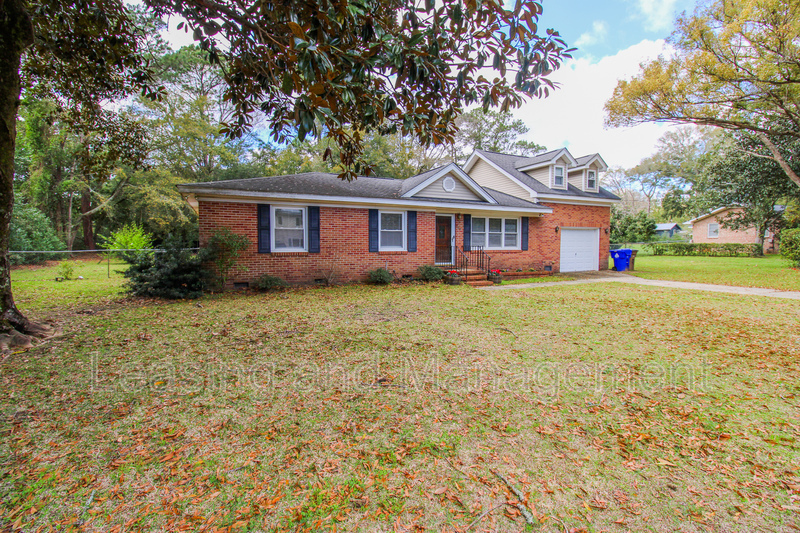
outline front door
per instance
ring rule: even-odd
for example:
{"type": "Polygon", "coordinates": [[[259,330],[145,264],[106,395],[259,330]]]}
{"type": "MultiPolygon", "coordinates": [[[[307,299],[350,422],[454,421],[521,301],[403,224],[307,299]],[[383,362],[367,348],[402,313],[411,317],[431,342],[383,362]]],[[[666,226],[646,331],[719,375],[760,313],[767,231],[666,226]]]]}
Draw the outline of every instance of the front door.
{"type": "Polygon", "coordinates": [[[445,216],[437,215],[436,220],[435,262],[435,263],[446,265],[452,264],[453,257],[452,256],[452,216],[445,216]]]}

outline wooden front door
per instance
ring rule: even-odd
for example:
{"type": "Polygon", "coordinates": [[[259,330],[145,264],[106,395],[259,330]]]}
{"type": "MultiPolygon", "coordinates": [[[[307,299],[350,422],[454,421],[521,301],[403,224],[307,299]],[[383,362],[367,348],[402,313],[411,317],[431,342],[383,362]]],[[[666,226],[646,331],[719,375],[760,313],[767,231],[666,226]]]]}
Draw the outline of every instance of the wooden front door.
{"type": "Polygon", "coordinates": [[[452,216],[436,216],[436,230],[435,253],[435,264],[452,264],[453,259],[452,254],[452,216]]]}

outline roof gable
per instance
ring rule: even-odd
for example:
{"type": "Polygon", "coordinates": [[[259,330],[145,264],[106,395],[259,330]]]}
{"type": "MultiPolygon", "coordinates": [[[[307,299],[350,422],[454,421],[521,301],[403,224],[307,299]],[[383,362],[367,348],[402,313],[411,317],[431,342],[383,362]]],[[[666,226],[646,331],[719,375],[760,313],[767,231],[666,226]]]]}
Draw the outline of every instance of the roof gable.
{"type": "Polygon", "coordinates": [[[455,198],[465,200],[477,200],[495,204],[496,200],[455,163],[451,163],[405,180],[401,188],[402,198],[416,197],[450,199],[455,198]],[[447,178],[452,179],[451,184],[447,178]]]}

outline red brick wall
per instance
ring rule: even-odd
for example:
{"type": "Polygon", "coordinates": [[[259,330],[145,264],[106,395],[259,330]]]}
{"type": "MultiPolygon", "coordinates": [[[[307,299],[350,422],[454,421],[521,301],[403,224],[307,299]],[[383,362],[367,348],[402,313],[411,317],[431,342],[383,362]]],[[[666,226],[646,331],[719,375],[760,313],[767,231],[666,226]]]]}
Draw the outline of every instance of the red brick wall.
{"type": "MultiPolygon", "coordinates": [[[[228,226],[232,231],[249,237],[251,245],[243,254],[241,263],[246,269],[235,272],[231,281],[251,281],[265,273],[278,276],[291,283],[310,283],[325,276],[333,268],[336,272],[335,282],[363,281],[370,270],[383,267],[400,275],[415,274],[418,266],[434,263],[435,231],[435,212],[417,210],[417,252],[368,252],[368,208],[320,207],[320,233],[321,253],[281,253],[259,254],[257,250],[257,204],[199,201],[200,241],[203,246],[216,228],[228,226]]],[[[530,217],[529,251],[489,251],[493,268],[541,268],[549,262],[557,272],[560,247],[560,234],[554,231],[554,227],[593,227],[608,228],[611,209],[604,207],[592,207],[552,205],[554,213],[540,218],[530,217]]],[[[600,268],[607,268],[608,236],[601,228],[600,268]]],[[[463,215],[457,215],[455,225],[456,247],[463,247],[463,215]]]]}
{"type": "Polygon", "coordinates": [[[544,204],[553,209],[553,213],[539,218],[531,218],[531,226],[530,247],[536,255],[546,261],[552,261],[554,271],[560,271],[560,258],[561,232],[555,232],[556,227],[600,228],[599,263],[599,269],[604,270],[608,269],[609,247],[609,235],[605,231],[610,225],[610,207],[555,204],[544,204]]]}

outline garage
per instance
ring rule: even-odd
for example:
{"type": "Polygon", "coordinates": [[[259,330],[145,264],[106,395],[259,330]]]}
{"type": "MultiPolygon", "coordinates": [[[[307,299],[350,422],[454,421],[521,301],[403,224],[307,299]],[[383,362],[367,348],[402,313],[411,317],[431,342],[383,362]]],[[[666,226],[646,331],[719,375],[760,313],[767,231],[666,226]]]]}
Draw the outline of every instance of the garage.
{"type": "Polygon", "coordinates": [[[599,229],[595,228],[590,229],[578,228],[561,228],[561,249],[560,272],[593,271],[599,270],[599,229]]]}

